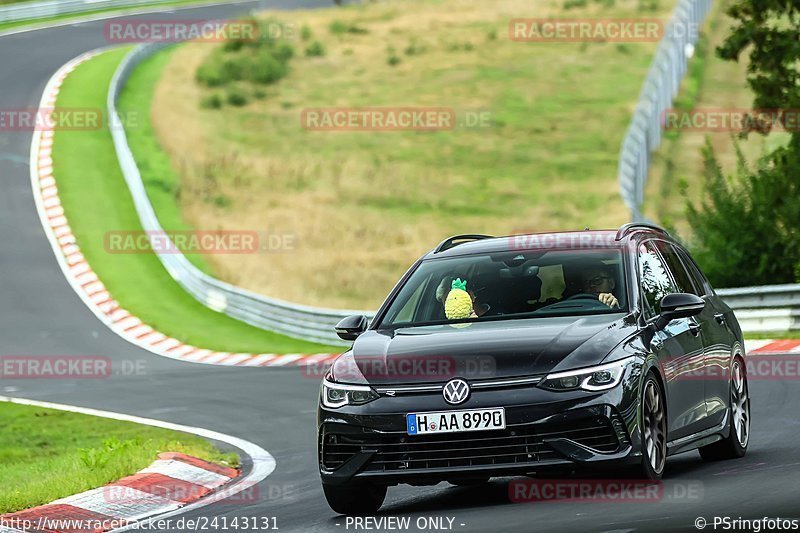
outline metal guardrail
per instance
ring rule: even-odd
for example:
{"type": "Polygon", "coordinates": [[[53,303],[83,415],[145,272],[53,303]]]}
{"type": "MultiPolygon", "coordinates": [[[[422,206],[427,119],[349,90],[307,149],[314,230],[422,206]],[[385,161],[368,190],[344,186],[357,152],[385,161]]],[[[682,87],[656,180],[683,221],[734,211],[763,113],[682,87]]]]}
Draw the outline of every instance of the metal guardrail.
{"type": "MultiPolygon", "coordinates": [[[[365,314],[371,319],[374,313],[365,311],[315,308],[291,303],[259,295],[224,282],[207,275],[192,265],[182,253],[170,253],[156,254],[171,276],[196,299],[208,307],[250,324],[264,329],[307,340],[336,345],[349,345],[336,336],[333,326],[343,317],[354,314],[365,314]]],[[[112,79],[107,99],[107,106],[113,140],[121,169],[131,193],[143,229],[163,237],[164,231],[148,198],[140,173],[129,145],[116,108],[117,99],[133,69],[142,61],[169,44],[161,43],[152,43],[138,46],[122,60],[112,79]]]]}
{"type": "Polygon", "coordinates": [[[63,15],[95,11],[112,8],[122,8],[157,5],[165,1],[161,0],[50,0],[42,2],[23,2],[0,7],[0,23],[19,22],[53,17],[63,15]]]}
{"type": "Polygon", "coordinates": [[[733,309],[742,328],[747,333],[754,332],[780,332],[800,329],[800,284],[777,285],[723,289],[717,289],[717,293],[733,309]]]}
{"type": "Polygon", "coordinates": [[[632,121],[622,141],[618,169],[618,178],[621,197],[631,213],[631,221],[645,221],[641,210],[652,154],[661,144],[664,112],[671,107],[687,68],[702,23],[711,7],[712,0],[680,0],[665,28],[665,34],[659,45],[642,88],[632,121]]]}

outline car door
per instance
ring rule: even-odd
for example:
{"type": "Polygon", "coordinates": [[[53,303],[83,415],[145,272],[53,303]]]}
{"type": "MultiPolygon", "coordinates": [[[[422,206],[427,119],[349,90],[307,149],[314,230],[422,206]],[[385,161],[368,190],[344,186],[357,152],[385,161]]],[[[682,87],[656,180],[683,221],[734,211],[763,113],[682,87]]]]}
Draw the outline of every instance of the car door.
{"type": "Polygon", "coordinates": [[[702,323],[705,347],[705,362],[707,379],[704,380],[705,399],[710,426],[718,425],[723,421],[729,401],[730,389],[729,389],[731,357],[733,350],[733,344],[737,338],[732,329],[729,321],[732,320],[733,314],[730,308],[716,296],[707,280],[686,251],[679,247],[675,247],[676,254],[680,258],[697,290],[696,294],[706,301],[706,306],[703,312],[697,317],[702,323]]]}
{"type": "MultiPolygon", "coordinates": [[[[697,432],[705,428],[707,421],[705,394],[702,373],[704,362],[704,349],[701,330],[690,318],[675,319],[655,333],[651,342],[651,350],[658,357],[665,379],[669,431],[668,440],[674,440],[697,432]]],[[[639,271],[645,319],[652,320],[660,313],[660,301],[667,294],[679,292],[669,269],[657,249],[657,243],[653,241],[646,241],[639,246],[638,255],[639,271]]]]}

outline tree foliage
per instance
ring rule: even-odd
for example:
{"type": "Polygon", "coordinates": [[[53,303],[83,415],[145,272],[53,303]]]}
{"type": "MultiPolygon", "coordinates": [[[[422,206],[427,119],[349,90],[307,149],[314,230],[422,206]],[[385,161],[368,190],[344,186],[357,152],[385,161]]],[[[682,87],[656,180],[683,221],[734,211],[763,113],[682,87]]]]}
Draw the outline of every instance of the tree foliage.
{"type": "Polygon", "coordinates": [[[755,94],[753,107],[759,109],[796,110],[800,109],[800,18],[800,0],[737,0],[726,12],[735,22],[731,33],[717,51],[719,56],[726,60],[737,61],[745,50],[749,48],[748,83],[755,94]]]}
{"type": "Polygon", "coordinates": [[[703,149],[704,163],[703,200],[697,206],[687,202],[687,217],[695,236],[690,244],[695,258],[703,267],[713,285],[720,287],[759,285],[794,282],[800,263],[800,161],[796,147],[783,147],[763,158],[751,169],[737,146],[738,164],[736,176],[726,177],[715,157],[709,141],[703,149]]]}
{"type": "MultiPolygon", "coordinates": [[[[703,148],[703,197],[698,206],[687,200],[687,217],[694,233],[690,247],[714,285],[724,287],[797,282],[800,274],[800,132],[794,130],[788,144],[763,157],[751,168],[736,145],[738,164],[736,175],[726,176],[715,158],[710,142],[703,148]]],[[[747,81],[754,93],[753,109],[778,111],[778,116],[785,120],[787,112],[796,115],[800,109],[800,0],[738,0],[726,11],[734,20],[731,33],[717,50],[718,55],[725,60],[737,61],[749,50],[747,81]]],[[[771,128],[767,125],[757,131],[767,135],[771,128]]]]}

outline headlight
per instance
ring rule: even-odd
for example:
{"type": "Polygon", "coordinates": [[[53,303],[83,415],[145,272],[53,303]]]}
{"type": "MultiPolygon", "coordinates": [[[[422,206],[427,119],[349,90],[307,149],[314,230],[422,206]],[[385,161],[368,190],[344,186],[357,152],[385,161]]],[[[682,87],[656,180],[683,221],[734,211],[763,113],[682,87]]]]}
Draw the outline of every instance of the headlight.
{"type": "Polygon", "coordinates": [[[578,370],[555,373],[547,375],[540,383],[539,387],[557,391],[565,391],[581,389],[594,392],[611,389],[617,386],[624,375],[626,367],[635,357],[630,357],[603,365],[578,370]]]}
{"type": "Polygon", "coordinates": [[[322,382],[321,396],[323,405],[329,408],[337,408],[346,405],[361,405],[379,398],[378,394],[369,386],[341,384],[330,381],[328,375],[322,382]]]}

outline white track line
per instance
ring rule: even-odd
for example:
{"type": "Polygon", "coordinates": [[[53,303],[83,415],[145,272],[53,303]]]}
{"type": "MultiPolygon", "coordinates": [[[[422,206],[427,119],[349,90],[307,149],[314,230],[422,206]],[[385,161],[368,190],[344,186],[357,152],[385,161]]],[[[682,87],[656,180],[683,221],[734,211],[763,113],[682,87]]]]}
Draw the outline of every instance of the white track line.
{"type": "MultiPolygon", "coordinates": [[[[53,409],[129,422],[171,430],[189,433],[208,439],[223,442],[237,448],[250,458],[253,468],[245,475],[235,478],[231,483],[221,490],[193,503],[159,516],[159,518],[166,518],[179,515],[186,512],[202,508],[208,505],[231,497],[261,482],[275,470],[276,464],[274,457],[261,447],[243,439],[206,429],[181,425],[163,421],[107,411],[93,409],[28,399],[0,396],[0,402],[4,402],[53,409]]],[[[117,529],[113,531],[124,531],[138,528],[136,523],[117,529]]]]}

